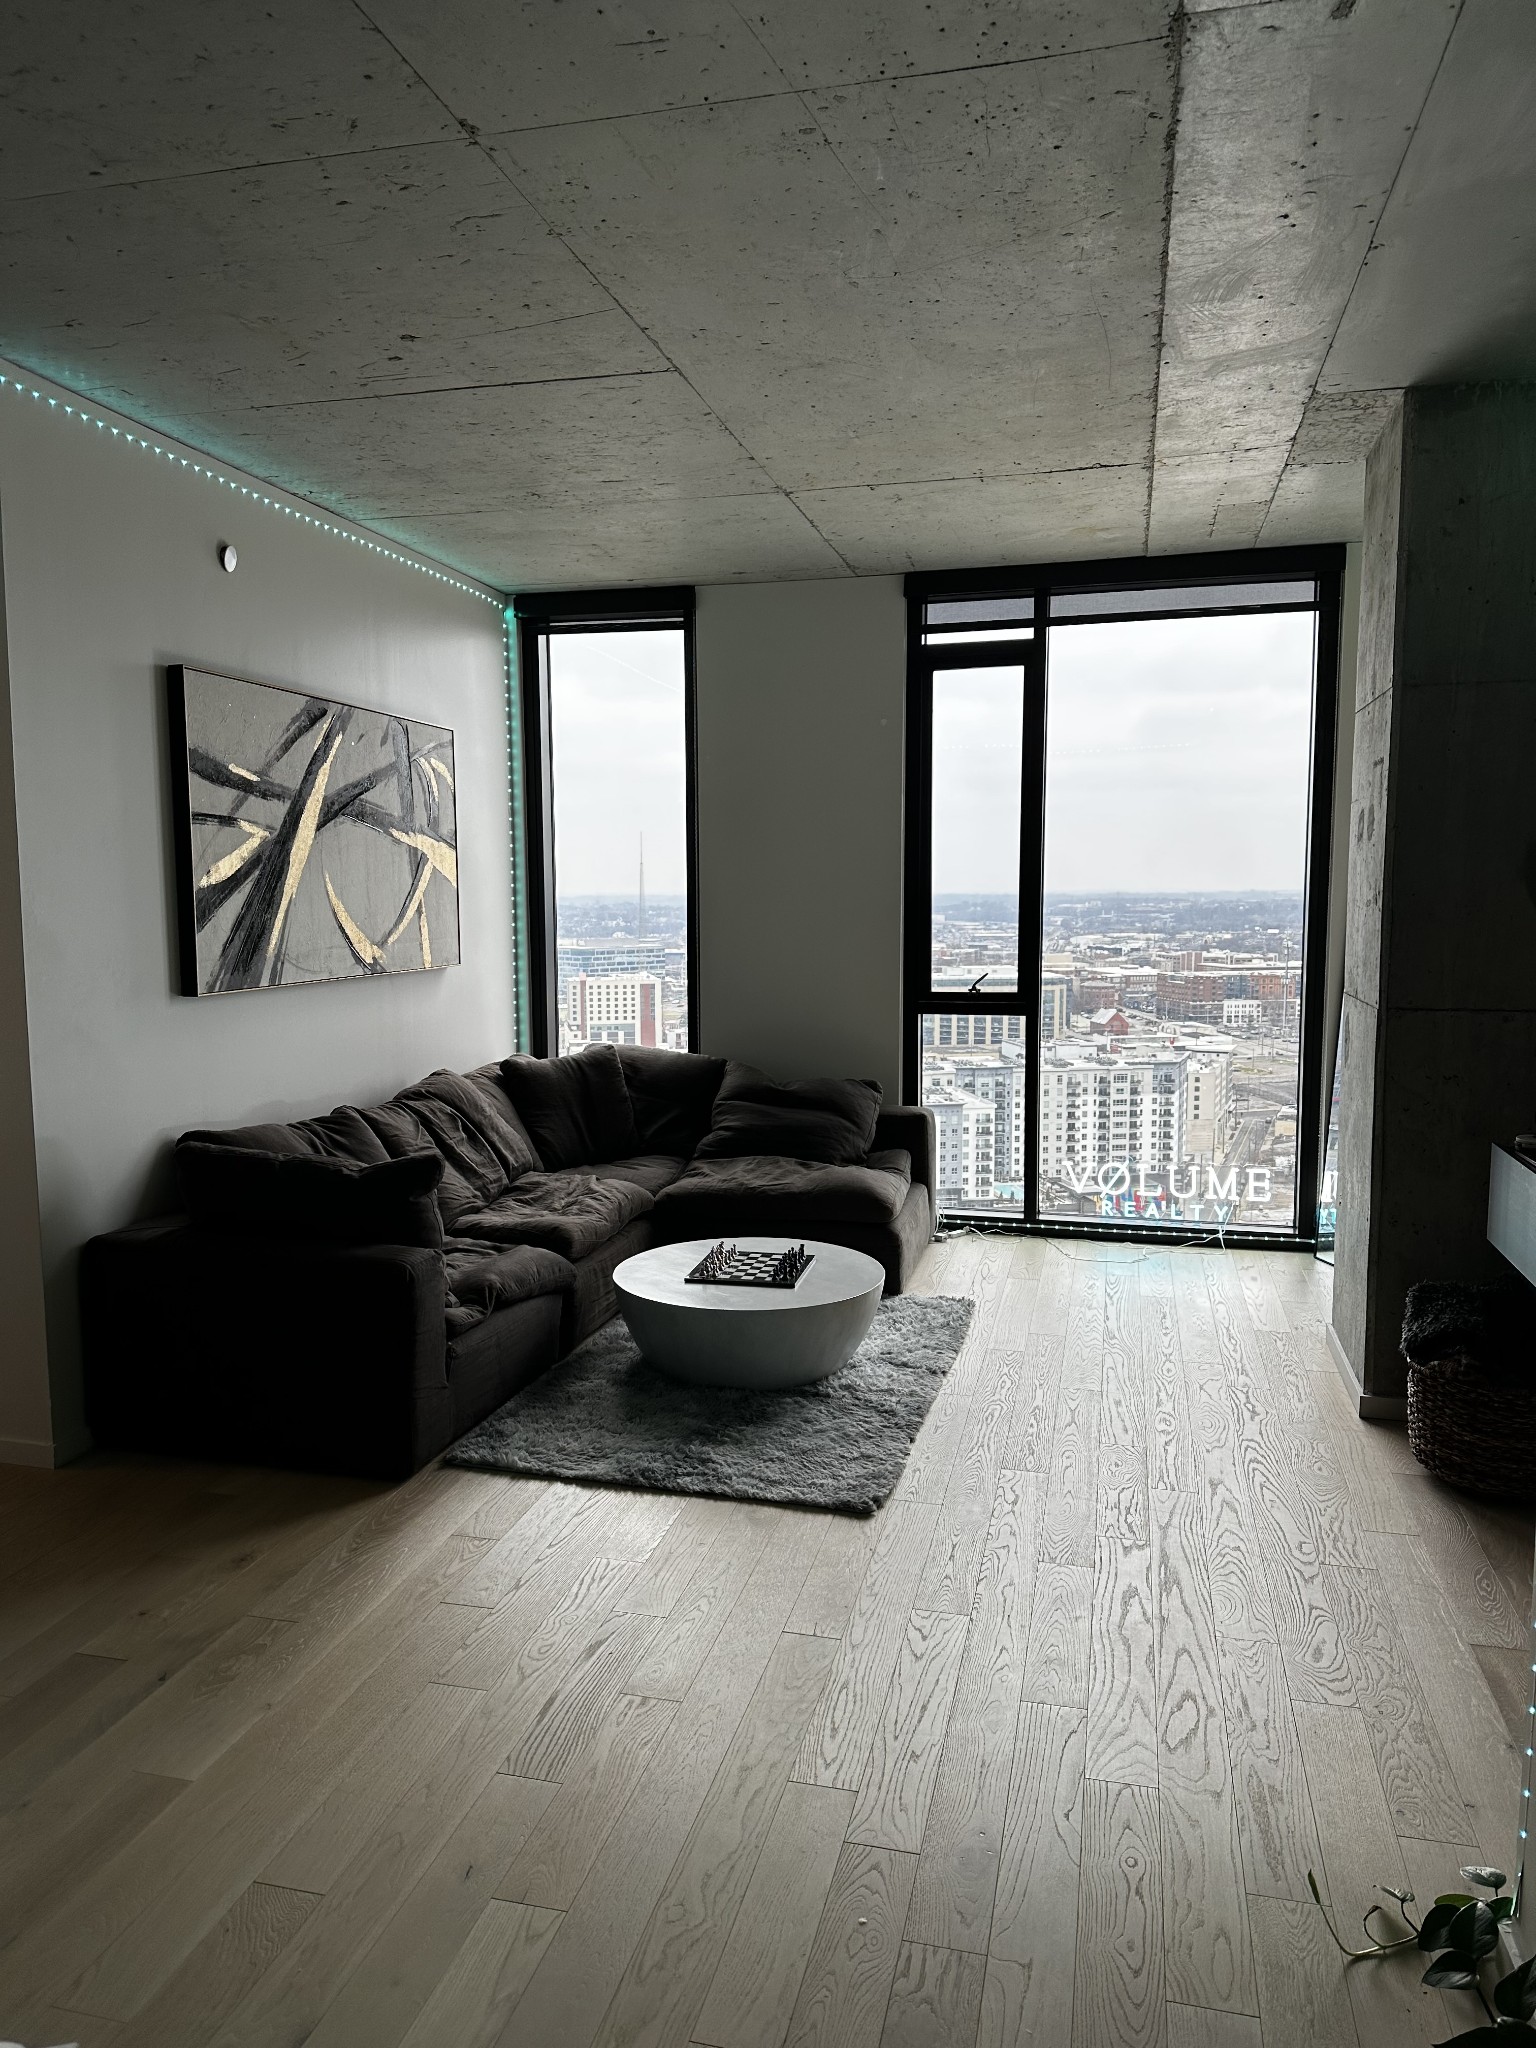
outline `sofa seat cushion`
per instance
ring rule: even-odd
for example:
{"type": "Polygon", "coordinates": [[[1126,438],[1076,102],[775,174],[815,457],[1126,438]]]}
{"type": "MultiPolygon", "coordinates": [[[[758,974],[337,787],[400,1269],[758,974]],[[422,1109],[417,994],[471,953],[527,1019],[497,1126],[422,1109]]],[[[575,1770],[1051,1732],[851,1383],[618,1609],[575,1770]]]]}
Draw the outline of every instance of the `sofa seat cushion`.
{"type": "Polygon", "coordinates": [[[581,1260],[653,1208],[654,1196],[632,1181],[588,1171],[570,1170],[525,1174],[495,1202],[459,1217],[454,1234],[503,1244],[541,1246],[572,1260],[581,1260]]]}
{"type": "Polygon", "coordinates": [[[688,1162],[686,1158],[660,1154],[643,1154],[636,1157],[595,1165],[588,1170],[599,1179],[613,1178],[628,1181],[644,1189],[654,1196],[673,1183],[685,1172],[688,1162]]]}
{"type": "Polygon", "coordinates": [[[776,1082],[756,1068],[731,1060],[714,1103],[710,1128],[696,1148],[695,1158],[758,1158],[769,1156],[838,1165],[862,1164],[869,1152],[883,1095],[877,1081],[826,1078],[792,1083],[776,1082]]]}
{"type": "Polygon", "coordinates": [[[611,1044],[592,1044],[575,1053],[553,1058],[514,1054],[501,1064],[502,1083],[545,1168],[554,1171],[636,1156],[643,1151],[617,1050],[611,1044]]]}
{"type": "Polygon", "coordinates": [[[527,1245],[509,1245],[454,1239],[445,1247],[444,1260],[448,1291],[446,1321],[449,1337],[458,1337],[497,1311],[536,1296],[563,1292],[575,1287],[576,1273],[567,1260],[551,1250],[527,1245]]]}
{"type": "Polygon", "coordinates": [[[863,1165],[838,1165],[774,1156],[698,1159],[656,1198],[657,1222],[671,1237],[778,1233],[814,1237],[817,1222],[886,1224],[900,1213],[911,1186],[911,1161],[906,1151],[874,1152],[863,1165]]]}

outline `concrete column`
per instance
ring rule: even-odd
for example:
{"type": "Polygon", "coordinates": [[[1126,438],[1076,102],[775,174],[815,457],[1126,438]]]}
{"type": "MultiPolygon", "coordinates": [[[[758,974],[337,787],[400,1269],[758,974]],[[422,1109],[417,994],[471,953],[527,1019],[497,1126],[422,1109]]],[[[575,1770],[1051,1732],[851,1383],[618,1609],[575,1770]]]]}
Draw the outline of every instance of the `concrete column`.
{"type": "Polygon", "coordinates": [[[1536,385],[1433,388],[1409,392],[1368,460],[1350,832],[1340,1124],[1340,1201],[1332,1328],[1370,1414],[1400,1403],[1406,1379],[1398,1348],[1404,1293],[1416,1279],[1486,1279],[1506,1270],[1484,1240],[1489,1143],[1536,1126],[1536,385]]]}

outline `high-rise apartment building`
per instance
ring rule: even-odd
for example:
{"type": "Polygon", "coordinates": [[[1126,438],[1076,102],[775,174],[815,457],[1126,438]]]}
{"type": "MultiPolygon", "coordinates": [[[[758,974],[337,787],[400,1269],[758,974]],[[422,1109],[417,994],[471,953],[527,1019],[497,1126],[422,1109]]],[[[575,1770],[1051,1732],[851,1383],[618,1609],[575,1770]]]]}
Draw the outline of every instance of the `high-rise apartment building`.
{"type": "Polygon", "coordinates": [[[941,1084],[931,1088],[924,1098],[934,1114],[936,1129],[936,1199],[940,1210],[993,1202],[994,1196],[993,1158],[995,1117],[992,1105],[958,1088],[941,1084]]]}
{"type": "Polygon", "coordinates": [[[1107,1166],[1166,1172],[1183,1162],[1189,1056],[1177,1050],[1115,1051],[1057,1047],[1046,1053],[1042,1061],[1040,1099],[1040,1170],[1043,1177],[1055,1180],[1094,1173],[1107,1166]]]}
{"type": "Polygon", "coordinates": [[[580,974],[572,981],[568,993],[566,1013],[572,1041],[656,1046],[662,1044],[661,1025],[662,981],[655,975],[615,975],[593,976],[580,974]]]}

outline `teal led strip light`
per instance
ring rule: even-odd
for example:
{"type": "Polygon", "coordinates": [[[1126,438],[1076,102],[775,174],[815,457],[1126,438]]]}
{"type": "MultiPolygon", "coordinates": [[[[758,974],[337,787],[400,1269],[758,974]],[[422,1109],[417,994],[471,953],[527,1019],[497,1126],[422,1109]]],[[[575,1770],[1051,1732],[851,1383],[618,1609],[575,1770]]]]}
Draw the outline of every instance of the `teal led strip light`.
{"type": "Polygon", "coordinates": [[[518,1051],[527,1051],[529,1042],[528,927],[525,893],[526,861],[526,829],[520,684],[516,642],[516,623],[512,607],[505,608],[504,630],[510,827],[509,836],[514,963],[515,1040],[518,1051]]]}
{"type": "Polygon", "coordinates": [[[505,601],[448,572],[434,568],[379,541],[369,539],[343,525],[315,515],[243,483],[208,464],[201,463],[94,414],[5,375],[0,375],[0,390],[9,389],[18,397],[29,397],[61,415],[97,429],[183,469],[283,515],[404,566],[500,610],[505,601]]]}

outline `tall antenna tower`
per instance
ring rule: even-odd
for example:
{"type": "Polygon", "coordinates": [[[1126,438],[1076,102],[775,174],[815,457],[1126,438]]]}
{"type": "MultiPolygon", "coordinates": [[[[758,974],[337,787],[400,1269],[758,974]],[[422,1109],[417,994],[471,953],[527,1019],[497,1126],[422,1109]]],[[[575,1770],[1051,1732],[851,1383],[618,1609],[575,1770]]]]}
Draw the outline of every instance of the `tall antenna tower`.
{"type": "Polygon", "coordinates": [[[639,836],[639,863],[637,936],[638,941],[643,942],[646,936],[646,911],[643,831],[639,836]]]}

